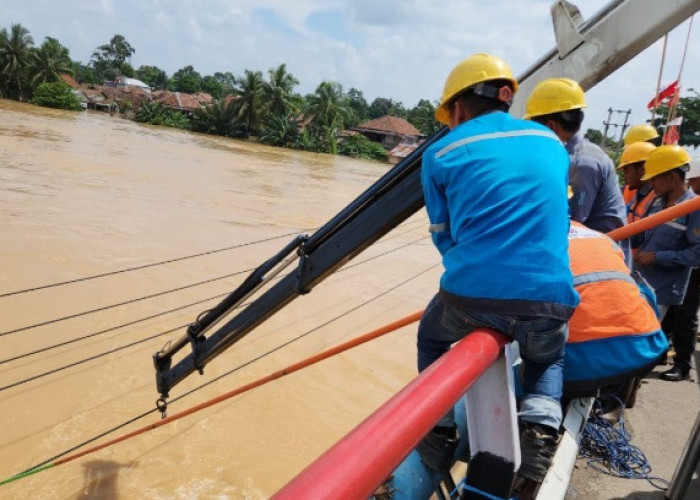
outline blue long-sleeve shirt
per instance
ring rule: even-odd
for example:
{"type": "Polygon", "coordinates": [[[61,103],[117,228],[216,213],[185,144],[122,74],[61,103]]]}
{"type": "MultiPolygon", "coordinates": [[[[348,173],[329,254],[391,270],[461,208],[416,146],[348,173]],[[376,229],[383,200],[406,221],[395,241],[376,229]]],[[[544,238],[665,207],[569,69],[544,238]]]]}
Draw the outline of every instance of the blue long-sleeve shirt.
{"type": "Polygon", "coordinates": [[[429,147],[423,155],[422,180],[433,240],[443,257],[444,273],[440,281],[442,297],[465,308],[484,311],[568,319],[580,299],[573,287],[568,255],[568,218],[567,193],[569,160],[563,145],[552,132],[539,124],[514,118],[503,112],[493,112],[470,120],[453,129],[444,137],[429,147]]]}
{"type": "MultiPolygon", "coordinates": [[[[655,263],[643,266],[635,264],[636,268],[655,290],[659,305],[677,305],[682,303],[686,292],[691,269],[700,265],[700,210],[666,223],[645,232],[638,251],[655,252],[655,263]]],[[[651,215],[667,208],[665,198],[659,197],[652,202],[648,213],[651,215]]],[[[691,189],[687,189],[681,197],[677,200],[676,205],[691,199],[696,196],[691,189]]]]}

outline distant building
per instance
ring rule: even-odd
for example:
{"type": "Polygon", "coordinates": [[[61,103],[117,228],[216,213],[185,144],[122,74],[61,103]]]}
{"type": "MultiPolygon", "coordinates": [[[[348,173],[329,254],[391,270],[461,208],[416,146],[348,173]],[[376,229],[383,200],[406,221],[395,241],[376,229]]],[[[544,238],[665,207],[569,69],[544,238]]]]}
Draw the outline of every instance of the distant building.
{"type": "MultiPolygon", "coordinates": [[[[117,76],[114,81],[114,86],[119,88],[132,87],[140,88],[149,93],[151,92],[151,87],[145,83],[137,79],[124,76],[117,76]]],[[[107,85],[107,82],[104,83],[107,85]]]]}
{"type": "Polygon", "coordinates": [[[424,135],[406,120],[398,117],[388,115],[376,119],[365,122],[350,129],[361,133],[371,140],[379,143],[388,151],[403,143],[408,145],[417,144],[420,140],[424,138],[424,135]]]}
{"type": "Polygon", "coordinates": [[[67,74],[61,74],[60,76],[62,81],[68,85],[72,88],[76,90],[81,90],[80,86],[75,79],[71,76],[67,74]]]}
{"type": "Polygon", "coordinates": [[[388,152],[388,159],[390,164],[395,164],[406,158],[408,156],[421,144],[425,141],[421,139],[419,142],[410,144],[404,143],[400,143],[388,152]]]}
{"type": "Polygon", "coordinates": [[[159,103],[165,107],[175,110],[181,111],[189,114],[204,106],[205,103],[200,94],[199,100],[196,95],[169,91],[160,91],[153,94],[153,101],[159,103]]]}

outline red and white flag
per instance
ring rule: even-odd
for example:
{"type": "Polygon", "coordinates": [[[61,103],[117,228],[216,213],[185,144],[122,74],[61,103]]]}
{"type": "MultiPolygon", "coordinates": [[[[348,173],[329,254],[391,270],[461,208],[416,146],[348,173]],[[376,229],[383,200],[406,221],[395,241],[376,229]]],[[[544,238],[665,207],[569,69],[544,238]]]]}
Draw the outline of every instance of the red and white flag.
{"type": "Polygon", "coordinates": [[[669,127],[668,128],[664,136],[664,144],[677,144],[680,138],[678,127],[674,125],[669,127]]]}
{"type": "Polygon", "coordinates": [[[678,81],[675,81],[663,89],[648,103],[647,108],[650,110],[658,106],[665,100],[673,96],[679,89],[678,85],[678,81]]]}
{"type": "Polygon", "coordinates": [[[682,124],[683,120],[683,116],[679,116],[674,119],[668,122],[667,125],[668,127],[675,126],[679,126],[682,124]]]}

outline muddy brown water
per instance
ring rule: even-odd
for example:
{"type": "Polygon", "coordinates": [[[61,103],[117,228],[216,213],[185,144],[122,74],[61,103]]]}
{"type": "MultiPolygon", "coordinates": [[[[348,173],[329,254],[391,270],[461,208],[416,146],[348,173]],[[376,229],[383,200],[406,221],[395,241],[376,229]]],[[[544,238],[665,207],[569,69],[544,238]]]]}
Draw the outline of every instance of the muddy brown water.
{"type": "MultiPolygon", "coordinates": [[[[154,408],[156,393],[151,356],[167,342],[184,334],[183,326],[220,299],[182,307],[233,290],[245,275],[232,276],[167,294],[162,292],[250,269],[278,251],[296,233],[314,231],[387,171],[387,165],[337,156],[307,153],[144,125],[94,112],[65,112],[0,100],[0,294],[71,280],[249,243],[231,250],[61,286],[0,297],[0,387],[40,377],[0,391],[0,480],[27,469],[154,408]],[[6,360],[87,335],[92,337],[11,361],[6,360]],[[115,328],[156,314],[160,316],[115,328]],[[137,341],[134,346],[106,353],[137,341]]],[[[363,346],[171,424],[87,456],[0,487],[2,498],[267,498],[415,376],[415,324],[363,346]]],[[[424,211],[420,211],[307,295],[298,299],[208,365],[203,376],[195,373],[171,391],[173,398],[238,367],[242,368],[171,405],[170,413],[180,411],[424,307],[438,286],[439,258],[428,238],[424,211]],[[303,334],[307,335],[249,365],[243,364],[303,334]]],[[[154,412],[91,444],[143,427],[159,418],[154,412]]]]}

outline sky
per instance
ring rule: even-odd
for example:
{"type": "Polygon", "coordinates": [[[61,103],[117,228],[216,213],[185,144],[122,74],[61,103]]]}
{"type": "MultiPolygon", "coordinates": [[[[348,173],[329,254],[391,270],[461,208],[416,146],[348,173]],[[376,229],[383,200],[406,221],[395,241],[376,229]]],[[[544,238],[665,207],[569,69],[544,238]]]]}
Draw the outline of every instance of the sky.
{"type": "MultiPolygon", "coordinates": [[[[189,64],[204,76],[221,70],[241,77],[246,69],[266,72],[282,63],[301,82],[297,89],[301,94],[311,93],[324,79],[340,82],[345,90],[354,87],[362,91],[369,103],[376,97],[393,98],[411,109],[421,98],[439,99],[446,76],[459,61],[474,53],[487,52],[507,60],[516,77],[556,45],[549,11],[551,0],[477,0],[201,0],[0,0],[0,26],[9,29],[12,23],[20,23],[30,31],[37,46],[47,36],[55,37],[70,50],[71,57],[86,64],[98,46],[108,43],[114,34],[121,34],[137,50],[130,61],[134,69],[141,65],[156,65],[170,74],[189,64]]],[[[650,117],[645,104],[654,96],[663,47],[660,40],[587,93],[588,107],[583,127],[603,130],[609,109],[632,110],[629,119],[632,124],[642,123],[650,117]]],[[[674,81],[678,76],[689,23],[685,21],[670,34],[661,85],[674,81]]],[[[692,33],[682,79],[683,95],[692,95],[688,88],[700,89],[700,66],[696,64],[700,47],[700,25],[696,24],[692,33]]],[[[607,4],[607,0],[575,0],[586,20],[607,4]]],[[[622,124],[625,115],[613,112],[610,122],[622,124]]],[[[620,127],[610,126],[608,135],[617,137],[620,127]]]]}

